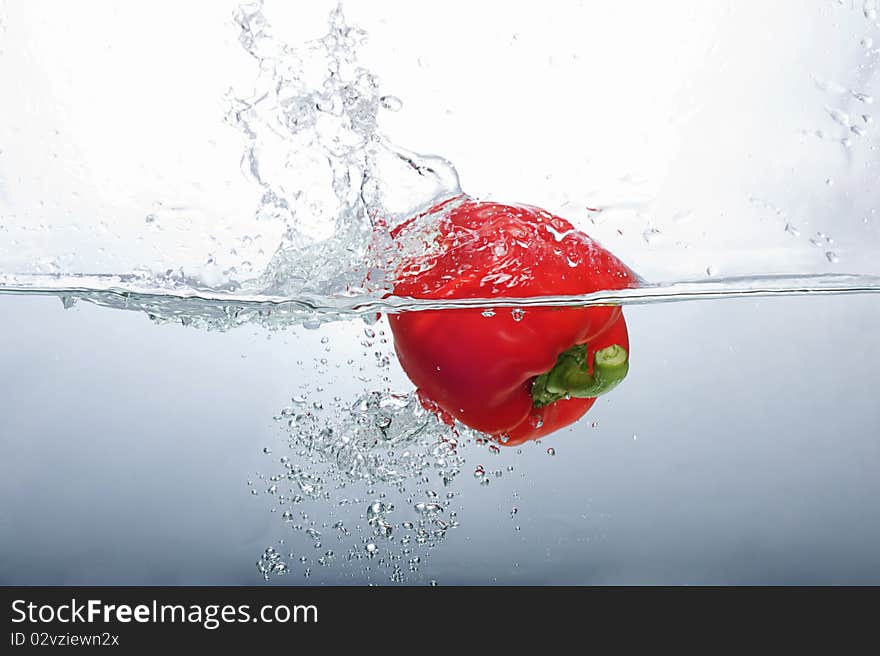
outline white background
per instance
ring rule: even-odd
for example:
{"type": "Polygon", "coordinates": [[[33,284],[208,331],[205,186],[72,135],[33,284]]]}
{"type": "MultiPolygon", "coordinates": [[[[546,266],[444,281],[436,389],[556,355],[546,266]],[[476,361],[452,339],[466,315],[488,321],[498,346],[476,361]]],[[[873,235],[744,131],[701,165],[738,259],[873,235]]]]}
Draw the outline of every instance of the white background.
{"type": "MultiPolygon", "coordinates": [[[[441,154],[458,166],[464,190],[478,197],[540,205],[574,220],[652,281],[729,274],[826,271],[874,273],[880,230],[876,213],[878,175],[876,107],[880,34],[871,1],[672,1],[513,3],[487,2],[410,3],[353,1],[344,4],[350,21],[369,32],[361,61],[381,78],[383,90],[404,100],[402,112],[382,112],[380,128],[397,144],[417,151],[441,154]]],[[[250,230],[259,191],[240,172],[241,136],[222,121],[228,88],[247,89],[257,67],[238,45],[232,2],[75,3],[6,1],[0,73],[5,94],[0,125],[0,224],[7,237],[0,245],[0,271],[126,272],[141,265],[196,267],[250,230]],[[145,226],[149,213],[165,220],[145,226]]],[[[278,37],[294,44],[326,34],[330,2],[268,2],[264,11],[278,37]]],[[[281,228],[262,225],[265,251],[270,255],[281,228]]]]}

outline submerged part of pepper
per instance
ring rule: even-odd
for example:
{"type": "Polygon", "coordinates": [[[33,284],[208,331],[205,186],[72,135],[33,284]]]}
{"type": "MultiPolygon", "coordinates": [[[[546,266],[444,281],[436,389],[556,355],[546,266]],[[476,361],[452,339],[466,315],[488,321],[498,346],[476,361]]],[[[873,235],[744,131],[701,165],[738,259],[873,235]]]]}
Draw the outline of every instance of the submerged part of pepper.
{"type": "Polygon", "coordinates": [[[618,385],[627,375],[629,366],[627,349],[617,344],[596,351],[593,360],[593,366],[591,372],[588,358],[589,354],[587,345],[581,344],[572,347],[561,354],[553,368],[535,379],[532,388],[532,395],[535,407],[542,407],[565,398],[594,398],[609,391],[618,385]]]}

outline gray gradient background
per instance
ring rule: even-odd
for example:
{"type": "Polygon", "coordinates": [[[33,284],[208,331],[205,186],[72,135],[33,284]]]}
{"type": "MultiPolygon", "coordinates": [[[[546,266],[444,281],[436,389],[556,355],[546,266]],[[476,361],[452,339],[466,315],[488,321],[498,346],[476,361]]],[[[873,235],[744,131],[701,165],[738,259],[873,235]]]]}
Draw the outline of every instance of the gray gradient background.
{"type": "MultiPolygon", "coordinates": [[[[483,488],[467,474],[458,482],[460,527],[424,563],[419,581],[433,578],[443,583],[880,583],[880,371],[880,299],[876,296],[707,301],[627,308],[634,362],[629,379],[571,431],[486,462],[485,452],[469,452],[468,466],[515,466],[515,472],[483,488]],[[508,516],[512,504],[520,508],[515,521],[508,516]]],[[[262,550],[284,534],[279,515],[268,513],[268,500],[250,495],[245,481],[267,465],[261,447],[280,445],[281,431],[271,419],[302,383],[304,373],[295,361],[311,355],[322,334],[333,334],[334,358],[346,358],[363,325],[339,324],[302,335],[243,328],[221,335],[173,325],[155,326],[142,315],[82,305],[64,312],[56,298],[1,297],[0,403],[0,584],[250,584],[262,581],[253,565],[262,550]]],[[[335,568],[316,568],[307,580],[297,568],[279,584],[364,583],[335,568]]]]}

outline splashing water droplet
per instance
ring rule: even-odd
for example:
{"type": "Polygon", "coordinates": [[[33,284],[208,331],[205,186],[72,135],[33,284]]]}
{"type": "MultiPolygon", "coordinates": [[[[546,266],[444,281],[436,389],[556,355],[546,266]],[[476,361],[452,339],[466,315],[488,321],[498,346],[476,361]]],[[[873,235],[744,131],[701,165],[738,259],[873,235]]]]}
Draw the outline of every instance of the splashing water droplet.
{"type": "Polygon", "coordinates": [[[62,305],[65,310],[73,308],[77,302],[77,298],[73,296],[67,295],[62,295],[60,298],[62,305]]]}
{"type": "Polygon", "coordinates": [[[399,111],[403,108],[403,103],[401,99],[395,96],[389,95],[380,97],[380,102],[382,107],[390,111],[395,112],[399,111]]]}
{"type": "Polygon", "coordinates": [[[642,235],[643,239],[646,243],[651,244],[657,242],[661,238],[662,234],[661,230],[654,226],[650,226],[644,230],[642,235]]]}
{"type": "Polygon", "coordinates": [[[835,122],[844,127],[850,127],[850,119],[847,113],[839,109],[829,109],[828,112],[831,117],[835,122]]]}

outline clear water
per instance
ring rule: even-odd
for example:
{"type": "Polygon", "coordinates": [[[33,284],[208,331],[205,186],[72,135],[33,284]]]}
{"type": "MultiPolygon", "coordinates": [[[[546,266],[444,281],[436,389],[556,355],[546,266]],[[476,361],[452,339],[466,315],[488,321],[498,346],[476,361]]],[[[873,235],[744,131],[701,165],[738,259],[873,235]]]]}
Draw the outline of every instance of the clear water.
{"type": "Polygon", "coordinates": [[[4,544],[0,581],[14,583],[341,583],[878,582],[880,415],[877,404],[880,235],[876,215],[877,140],[871,110],[877,89],[876,13],[871,3],[784,3],[736,10],[712,3],[629,3],[625,12],[583,2],[550,19],[512,10],[465,26],[444,13],[428,32],[407,6],[388,6],[385,19],[363,14],[373,40],[336,9],[321,8],[311,40],[281,36],[292,26],[308,25],[308,11],[269,2],[189,7],[152,29],[144,9],[79,8],[112,25],[105,35],[64,50],[64,5],[0,4],[0,73],[24,89],[0,131],[0,296],[6,379],[0,422],[4,544]],[[628,381],[570,429],[520,448],[500,448],[467,428],[448,429],[422,410],[396,360],[382,313],[475,305],[495,309],[611,302],[627,305],[634,362],[628,381]],[[453,160],[466,175],[463,187],[477,197],[537,204],[562,214],[627,260],[645,279],[640,289],[578,297],[509,298],[439,303],[387,297],[396,255],[386,229],[462,190],[453,160]],[[443,41],[445,20],[469,42],[494,42],[507,59],[480,59],[488,75],[461,76],[468,45],[452,53],[443,41]],[[659,51],[642,24],[660,21],[682,37],[659,51]],[[502,111],[480,114],[519,87],[513,73],[535,84],[502,111]],[[144,61],[139,39],[162,33],[167,46],[144,61]],[[416,146],[427,144],[451,158],[419,155],[395,145],[399,135],[416,146]],[[374,71],[420,86],[392,96],[374,71]],[[205,35],[205,52],[184,57],[195,23],[205,35]],[[598,35],[587,43],[569,31],[594,24],[598,35]],[[431,120],[442,140],[431,144],[419,119],[431,120]],[[66,70],[98,68],[72,85],[66,70]],[[616,66],[596,68],[594,48],[616,66]],[[836,47],[823,51],[805,46],[823,38],[836,47]]]}
{"type": "MultiPolygon", "coordinates": [[[[0,462],[3,542],[0,579],[9,583],[255,583],[263,580],[255,564],[270,546],[281,556],[288,573],[270,578],[274,584],[390,583],[398,564],[408,584],[497,583],[880,583],[880,475],[880,408],[877,404],[880,306],[872,295],[713,300],[629,307],[627,314],[633,342],[633,368],[626,382],[573,427],[536,443],[497,452],[468,439],[447,466],[461,469],[448,487],[433,464],[399,494],[397,484],[351,479],[319,453],[301,456],[312,430],[290,432],[283,408],[299,408],[293,397],[323,398],[326,413],[348,417],[346,408],[364,392],[384,387],[361,320],[333,322],[313,331],[300,328],[274,333],[246,326],[222,333],[196,330],[176,324],[155,325],[136,312],[115,312],[82,303],[65,312],[55,298],[1,297],[3,353],[3,458],[0,462]],[[441,503],[443,521],[457,521],[433,547],[418,544],[419,503],[441,503]],[[322,476],[317,500],[291,480],[268,480],[288,471],[281,458],[322,476]],[[395,507],[386,516],[395,542],[377,535],[367,516],[374,500],[395,507]],[[367,544],[376,544],[380,553],[369,558],[367,544]],[[481,465],[489,485],[473,475],[481,465]],[[411,554],[399,540],[409,535],[411,554]]],[[[397,391],[411,389],[393,360],[386,371],[397,391]]],[[[410,453],[435,457],[429,445],[407,444],[410,453]]],[[[411,463],[396,445],[397,460],[411,463]]]]}

